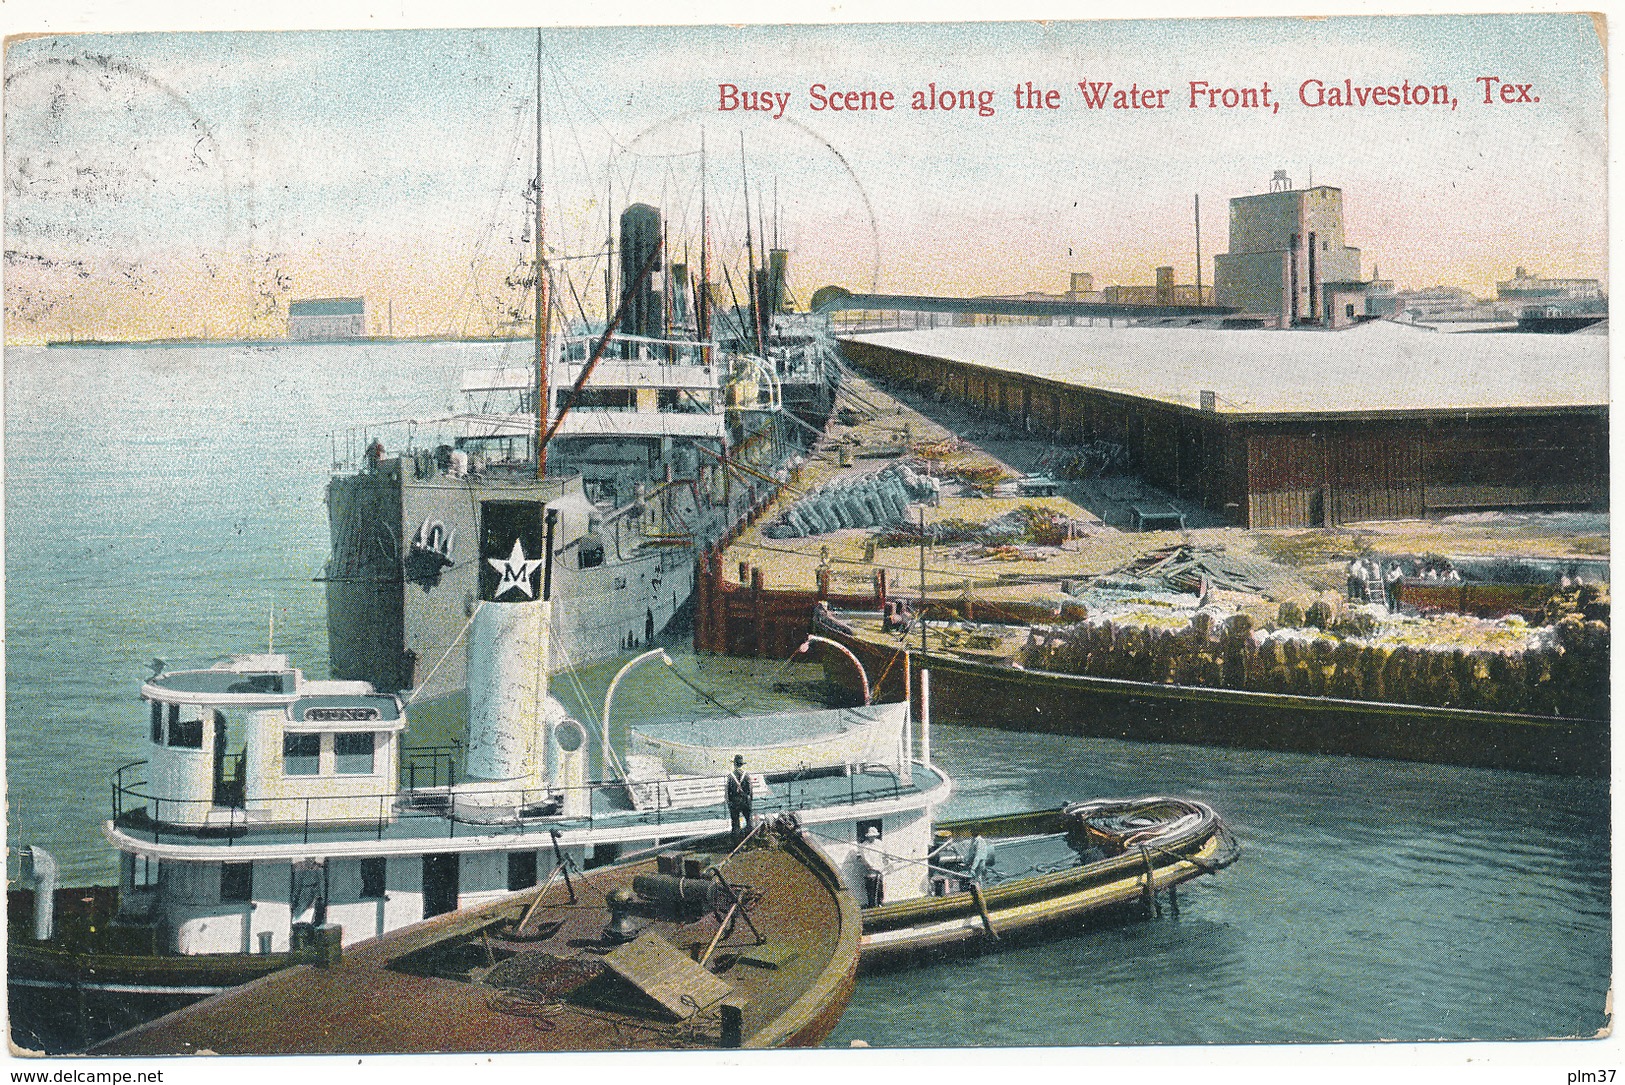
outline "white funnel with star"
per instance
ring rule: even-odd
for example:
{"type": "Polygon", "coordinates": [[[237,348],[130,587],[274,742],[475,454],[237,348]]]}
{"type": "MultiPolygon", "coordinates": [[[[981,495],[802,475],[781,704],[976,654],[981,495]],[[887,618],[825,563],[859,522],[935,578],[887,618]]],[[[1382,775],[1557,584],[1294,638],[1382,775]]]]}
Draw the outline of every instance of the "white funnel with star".
{"type": "Polygon", "coordinates": [[[526,807],[543,800],[550,775],[548,738],[551,728],[565,718],[564,708],[548,695],[547,661],[551,603],[542,598],[546,557],[541,504],[492,501],[481,505],[480,605],[471,622],[467,676],[470,709],[464,784],[456,789],[457,810],[469,814],[480,808],[526,807]]]}

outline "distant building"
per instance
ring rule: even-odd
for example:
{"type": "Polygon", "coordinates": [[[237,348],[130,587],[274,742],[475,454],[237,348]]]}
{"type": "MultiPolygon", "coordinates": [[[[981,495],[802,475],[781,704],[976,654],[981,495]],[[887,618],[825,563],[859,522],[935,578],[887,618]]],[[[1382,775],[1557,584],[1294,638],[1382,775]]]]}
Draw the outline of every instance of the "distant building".
{"type": "Polygon", "coordinates": [[[1067,300],[1076,302],[1081,301],[1094,301],[1099,299],[1094,290],[1093,274],[1086,272],[1073,272],[1070,276],[1070,288],[1067,296],[1067,300]]]}
{"type": "Polygon", "coordinates": [[[1360,283],[1360,250],[1344,245],[1343,200],[1341,189],[1329,186],[1294,190],[1284,171],[1276,170],[1269,193],[1230,199],[1229,252],[1215,256],[1215,302],[1274,318],[1279,327],[1327,323],[1323,283],[1360,283]]]}
{"type": "Polygon", "coordinates": [[[1155,269],[1156,282],[1149,285],[1110,285],[1101,290],[1097,299],[1106,303],[1128,305],[1187,305],[1214,304],[1213,288],[1205,286],[1201,289],[1199,297],[1197,285],[1191,284],[1176,284],[1173,267],[1166,266],[1155,269]]]}
{"type": "Polygon", "coordinates": [[[1370,318],[1372,315],[1368,307],[1369,284],[1365,282],[1343,282],[1331,281],[1321,283],[1321,321],[1324,326],[1336,329],[1346,327],[1370,318]]]}
{"type": "Polygon", "coordinates": [[[355,338],[366,336],[365,298],[321,298],[292,301],[289,307],[288,338],[307,340],[355,338]]]}
{"type": "Polygon", "coordinates": [[[1497,283],[1497,301],[1514,308],[1516,316],[1556,316],[1605,312],[1606,304],[1600,281],[1595,279],[1548,279],[1533,275],[1520,265],[1511,280],[1497,283]]]}
{"type": "Polygon", "coordinates": [[[1382,279],[1374,266],[1372,280],[1367,282],[1366,307],[1367,314],[1374,317],[1394,317],[1398,310],[1398,301],[1395,281],[1388,279],[1382,279]]]}
{"type": "Polygon", "coordinates": [[[1397,292],[1394,296],[1395,315],[1405,320],[1420,323],[1466,323],[1492,321],[1504,321],[1516,318],[1516,314],[1504,306],[1477,299],[1468,291],[1457,286],[1437,285],[1432,287],[1397,292]]]}
{"type": "MultiPolygon", "coordinates": [[[[1096,291],[1092,272],[1071,272],[1069,288],[1063,295],[1030,290],[1020,294],[984,295],[978,300],[1033,302],[1095,303],[1134,306],[1213,304],[1212,287],[1203,286],[1199,302],[1196,285],[1174,283],[1174,268],[1165,266],[1156,269],[1156,283],[1151,285],[1109,286],[1096,291]]],[[[1069,326],[1094,318],[1065,315],[1051,316],[1029,315],[993,315],[967,312],[955,314],[945,323],[955,326],[1069,326]]],[[[933,317],[927,325],[936,328],[940,323],[933,317]]]]}

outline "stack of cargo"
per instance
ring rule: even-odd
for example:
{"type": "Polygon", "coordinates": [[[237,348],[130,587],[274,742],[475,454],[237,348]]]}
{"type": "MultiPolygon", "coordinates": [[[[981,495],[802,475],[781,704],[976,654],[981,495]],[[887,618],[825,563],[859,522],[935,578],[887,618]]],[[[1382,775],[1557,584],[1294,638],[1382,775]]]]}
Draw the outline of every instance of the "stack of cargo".
{"type": "MultiPolygon", "coordinates": [[[[1138,612],[1088,612],[1088,618],[1066,625],[1032,627],[1019,657],[1024,668],[1127,680],[1305,696],[1591,719],[1607,719],[1609,700],[1607,677],[1609,630],[1606,622],[1570,613],[1551,626],[1530,626],[1517,616],[1494,622],[1454,615],[1431,618],[1392,618],[1357,632],[1362,623],[1332,620],[1323,627],[1295,624],[1258,626],[1249,614],[1226,615],[1207,608],[1185,613],[1147,598],[1138,612]]],[[[1290,604],[1282,606],[1282,620],[1304,617],[1290,604]]]]}
{"type": "Polygon", "coordinates": [[[872,473],[838,478],[817,488],[784,510],[776,520],[762,528],[765,537],[779,539],[820,535],[847,528],[869,528],[905,521],[908,504],[919,501],[936,502],[940,496],[940,483],[934,478],[918,473],[905,463],[898,462],[872,473]]]}

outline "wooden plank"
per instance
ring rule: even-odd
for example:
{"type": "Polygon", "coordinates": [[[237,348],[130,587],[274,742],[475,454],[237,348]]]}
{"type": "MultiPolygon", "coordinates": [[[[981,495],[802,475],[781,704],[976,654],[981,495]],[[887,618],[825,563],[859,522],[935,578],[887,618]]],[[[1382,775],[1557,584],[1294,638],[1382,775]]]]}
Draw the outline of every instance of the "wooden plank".
{"type": "Polygon", "coordinates": [[[616,949],[604,957],[606,967],[650,999],[674,1020],[682,1020],[728,996],[732,987],[695,963],[658,935],[646,931],[631,942],[616,949]]]}
{"type": "Polygon", "coordinates": [[[1254,492],[1249,495],[1249,526],[1253,528],[1273,528],[1318,526],[1310,519],[1313,491],[1305,490],[1279,491],[1254,492]]]}

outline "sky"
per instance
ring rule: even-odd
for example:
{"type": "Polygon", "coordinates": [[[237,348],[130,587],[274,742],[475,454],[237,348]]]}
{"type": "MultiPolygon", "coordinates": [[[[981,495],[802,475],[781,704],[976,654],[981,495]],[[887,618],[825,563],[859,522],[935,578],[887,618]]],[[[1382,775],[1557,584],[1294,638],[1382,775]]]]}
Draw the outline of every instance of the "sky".
{"type": "MultiPolygon", "coordinates": [[[[565,314],[602,316],[606,216],[641,201],[665,211],[671,257],[699,263],[702,161],[713,276],[743,297],[747,190],[753,251],[766,240],[791,250],[791,290],[802,305],[825,283],[860,291],[957,295],[1066,290],[1071,271],[1092,272],[1096,285],[1149,283],[1163,263],[1188,283],[1196,272],[1193,197],[1201,197],[1203,281],[1227,244],[1226,201],[1268,189],[1272,173],[1344,190],[1346,242],[1362,250],[1362,271],[1418,288],[1447,282],[1486,296],[1519,265],[1552,277],[1607,278],[1606,86],[1603,44],[1588,16],[1528,15],[922,24],[553,28],[541,36],[544,237],[565,314]],[[1309,107],[1318,86],[1339,89],[1348,86],[1448,86],[1451,105],[1309,107]],[[1079,82],[1162,91],[1160,108],[1087,109],[1079,82]],[[891,94],[892,110],[818,110],[817,87],[891,94]],[[1263,89],[1278,108],[1230,108],[1190,89],[1263,89]],[[772,101],[771,111],[723,110],[728,85],[772,101]],[[913,110],[915,92],[954,91],[954,109],[913,110]],[[1017,109],[1014,90],[1030,83],[1058,107],[1017,109]],[[957,108],[960,90],[987,94],[988,111],[957,108]]],[[[292,298],[365,295],[376,334],[489,334],[522,329],[536,118],[537,37],[531,29],[73,33],[9,40],[4,67],[5,340],[280,335],[292,298]]]]}

